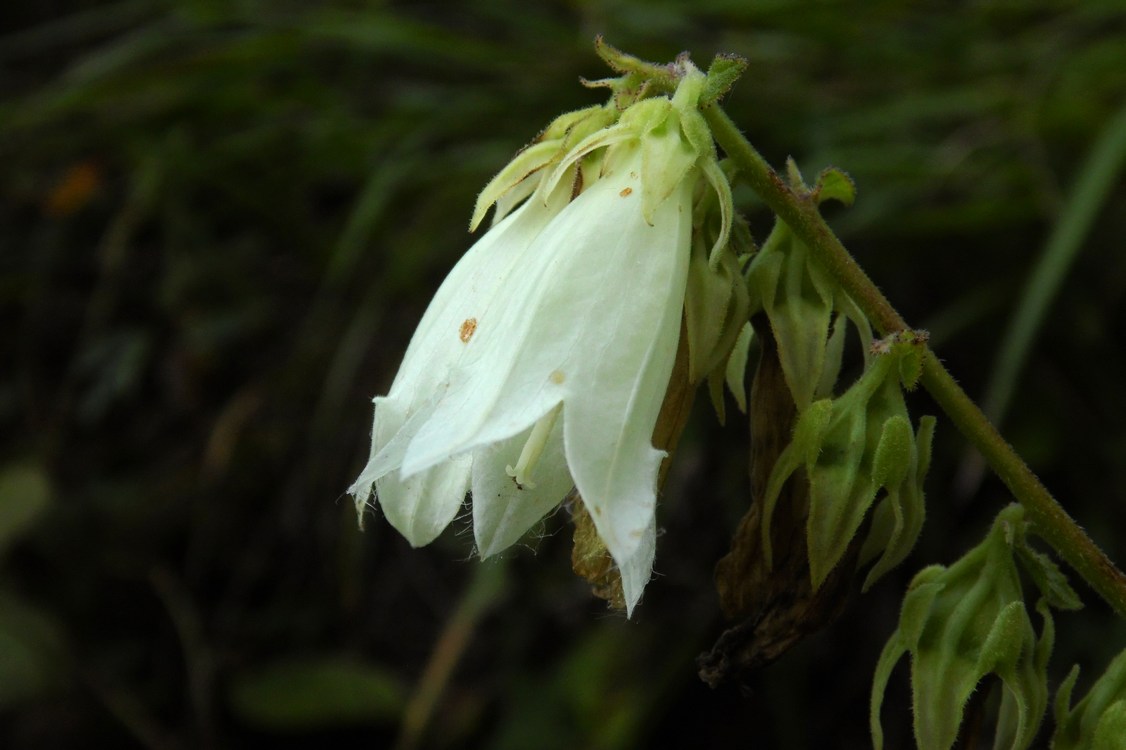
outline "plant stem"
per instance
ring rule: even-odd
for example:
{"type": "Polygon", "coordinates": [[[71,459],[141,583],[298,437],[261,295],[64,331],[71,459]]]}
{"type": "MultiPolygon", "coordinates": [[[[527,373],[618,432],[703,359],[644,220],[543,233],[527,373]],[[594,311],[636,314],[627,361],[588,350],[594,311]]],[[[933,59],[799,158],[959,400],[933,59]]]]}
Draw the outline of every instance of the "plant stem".
{"type": "MultiPolygon", "coordinates": [[[[1054,498],[973,401],[965,393],[935,355],[929,350],[924,359],[921,383],[966,438],[980,451],[983,457],[1025,509],[1037,532],[1121,617],[1126,618],[1126,578],[1054,498]]],[[[909,329],[905,321],[850,255],[821,216],[814,199],[792,191],[747,140],[720,106],[713,105],[701,108],[717,143],[721,146],[750,186],[811,250],[861,308],[882,335],[909,329]]]]}

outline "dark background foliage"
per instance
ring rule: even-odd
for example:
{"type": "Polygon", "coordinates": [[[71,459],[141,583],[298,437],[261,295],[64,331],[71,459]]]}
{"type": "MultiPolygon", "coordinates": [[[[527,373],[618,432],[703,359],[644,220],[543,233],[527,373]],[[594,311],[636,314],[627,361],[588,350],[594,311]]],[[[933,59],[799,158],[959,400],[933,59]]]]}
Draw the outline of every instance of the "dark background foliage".
{"type": "MultiPolygon", "coordinates": [[[[367,458],[371,395],[386,391],[417,320],[445,272],[472,240],[465,230],[476,190],[555,114],[600,100],[577,81],[606,75],[590,46],[595,33],[644,58],[666,61],[685,48],[703,65],[716,51],[746,55],[751,65],[725,106],[773,164],[791,154],[809,175],[832,163],[849,171],[860,188],[856,207],[831,211],[844,242],[911,322],[931,329],[933,345],[972,394],[981,394],[1024,279],[1073,191],[1081,162],[1126,97],[1126,14],[1116,0],[946,3],[761,1],[463,2],[59,0],[6,4],[0,12],[0,565],[0,745],[13,748],[86,746],[391,745],[398,735],[432,747],[864,747],[871,673],[911,573],[929,562],[949,563],[973,543],[1009,497],[994,479],[967,493],[954,480],[966,444],[940,418],[923,541],[901,569],[852,602],[841,621],[751,679],[745,689],[705,687],[693,662],[723,630],[711,573],[747,503],[745,421],[718,426],[701,399],[661,501],[657,573],[633,622],[607,611],[569,571],[569,521],[559,512],[501,562],[477,563],[464,517],[432,547],[414,551],[378,516],[361,535],[345,490],[367,458]]],[[[1108,191],[1020,376],[1005,433],[1114,560],[1126,564],[1125,390],[1126,190],[1118,178],[1108,191]]],[[[1087,589],[1087,610],[1060,616],[1054,683],[1077,661],[1084,667],[1079,691],[1126,642],[1122,627],[1087,589]]],[[[892,747],[907,746],[910,721],[904,669],[883,712],[892,747]]],[[[755,235],[765,237],[771,218],[740,192],[755,235]]],[[[919,395],[916,414],[935,410],[919,395]]]]}

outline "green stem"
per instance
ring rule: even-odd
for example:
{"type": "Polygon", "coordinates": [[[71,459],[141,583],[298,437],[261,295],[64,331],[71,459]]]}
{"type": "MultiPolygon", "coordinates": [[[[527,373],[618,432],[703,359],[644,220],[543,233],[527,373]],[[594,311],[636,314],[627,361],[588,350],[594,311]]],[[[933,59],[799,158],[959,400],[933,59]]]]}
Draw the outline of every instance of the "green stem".
{"type": "MultiPolygon", "coordinates": [[[[973,401],[965,393],[935,355],[928,351],[923,363],[922,384],[957,427],[978,450],[1028,513],[1036,531],[1121,617],[1126,618],[1126,577],[1064,510],[973,401]]],[[[794,192],[751,145],[720,106],[703,106],[702,111],[715,139],[740,171],[742,178],[815,254],[859,305],[882,335],[910,328],[906,322],[853,259],[821,216],[814,199],[794,192]]]]}

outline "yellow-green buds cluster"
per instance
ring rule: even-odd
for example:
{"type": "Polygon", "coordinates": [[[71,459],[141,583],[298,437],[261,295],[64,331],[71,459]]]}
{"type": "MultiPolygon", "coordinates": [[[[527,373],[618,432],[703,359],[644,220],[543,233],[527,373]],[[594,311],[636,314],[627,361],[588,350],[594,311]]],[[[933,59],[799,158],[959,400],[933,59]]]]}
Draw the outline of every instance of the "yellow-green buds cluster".
{"type": "MultiPolygon", "coordinates": [[[[779,220],[748,268],[748,282],[753,298],[751,314],[761,309],[768,317],[785,378],[799,412],[804,411],[815,399],[830,396],[839,373],[847,320],[857,326],[861,341],[867,344],[872,338],[871,328],[865,316],[822,266],[813,259],[808,247],[795,237],[787,225],[779,220]]],[[[822,174],[814,188],[808,191],[791,161],[791,181],[795,190],[803,191],[819,202],[833,197],[846,203],[852,202],[852,187],[847,177],[837,170],[829,170],[822,174]]]]}
{"type": "Polygon", "coordinates": [[[897,335],[882,353],[877,353],[868,369],[841,397],[817,399],[800,413],[792,440],[774,466],[763,502],[763,546],[769,560],[771,554],[769,523],[784,483],[801,467],[810,483],[807,542],[812,584],[816,589],[843,556],[881,490],[885,492],[876,509],[872,526],[861,552],[861,565],[880,557],[865,581],[865,588],[910,553],[924,521],[923,480],[928,467],[934,418],[923,417],[917,432],[913,433],[901,387],[912,387],[915,381],[903,379],[905,373],[918,373],[909,363],[920,355],[914,333],[897,335]]]}
{"type": "MultiPolygon", "coordinates": [[[[925,416],[913,432],[902,391],[916,387],[926,340],[926,333],[905,331],[868,346],[873,333],[866,317],[785,223],[780,221],[749,265],[747,275],[752,298],[752,313],[761,310],[769,321],[785,380],[799,415],[791,442],[776,462],[763,499],[762,544],[768,563],[771,559],[770,520],[785,483],[801,468],[810,485],[806,533],[811,582],[816,590],[852,544],[870,508],[876,504],[871,527],[860,551],[860,566],[876,561],[865,580],[865,589],[907,556],[917,539],[924,520],[923,482],[928,466],[935,419],[925,416]],[[865,371],[839,398],[832,398],[840,372],[847,331],[851,323],[864,346],[865,371]]],[[[832,168],[822,173],[813,187],[807,187],[792,160],[788,165],[791,189],[813,202],[835,199],[850,205],[855,189],[846,174],[832,168]]]]}
{"type": "Polygon", "coordinates": [[[1079,675],[1079,666],[1075,666],[1059,688],[1055,704],[1055,716],[1056,726],[1051,746],[1053,750],[1119,750],[1126,745],[1126,649],[1111,662],[1107,670],[1095,683],[1085,697],[1074,706],[1070,707],[1072,692],[1079,675]]]}
{"type": "Polygon", "coordinates": [[[1053,644],[1054,630],[1049,606],[1069,609],[1079,607],[1077,597],[1054,562],[1028,545],[1023,508],[1014,504],[1000,513],[985,540],[948,568],[936,564],[917,573],[903,602],[899,624],[881,655],[874,678],[870,722],[876,750],[884,746],[880,718],[883,695],[892,670],[902,655],[910,653],[915,739],[920,750],[947,750],[955,744],[969,695],[987,674],[999,676],[1003,689],[993,747],[1018,750],[1031,746],[1047,705],[1046,663],[1053,644]],[[1028,614],[1021,589],[1018,562],[1041,591],[1038,609],[1044,624],[1038,637],[1028,614]]]}

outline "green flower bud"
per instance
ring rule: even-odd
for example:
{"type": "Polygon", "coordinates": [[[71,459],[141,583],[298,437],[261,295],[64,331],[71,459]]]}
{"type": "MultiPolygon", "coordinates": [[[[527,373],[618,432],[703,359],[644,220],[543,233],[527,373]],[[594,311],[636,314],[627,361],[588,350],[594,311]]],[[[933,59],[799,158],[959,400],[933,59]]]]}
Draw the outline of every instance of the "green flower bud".
{"type": "MultiPolygon", "coordinates": [[[[748,284],[752,297],[750,313],[765,310],[777,343],[779,356],[787,382],[799,411],[803,411],[815,399],[832,395],[839,373],[847,320],[857,327],[862,342],[870,341],[872,337],[870,324],[853,300],[841,290],[825,269],[813,258],[807,247],[794,236],[789,227],[779,220],[760,250],[754,257],[747,271],[748,284]],[[834,323],[833,312],[839,313],[834,323]]],[[[791,179],[801,180],[791,161],[791,179]]],[[[826,197],[842,197],[834,193],[826,192],[826,197]]],[[[837,185],[832,189],[839,192],[844,189],[837,185]]],[[[865,362],[870,360],[865,351],[865,362]]]]}
{"type": "Polygon", "coordinates": [[[779,357],[787,383],[799,411],[804,411],[813,402],[825,363],[825,354],[833,308],[834,284],[826,271],[809,257],[809,249],[794,236],[788,226],[779,220],[761,249],[755,256],[748,270],[748,283],[756,303],[753,307],[766,311],[777,344],[779,357]]]}
{"type": "Polygon", "coordinates": [[[866,587],[904,558],[917,538],[924,514],[922,480],[927,468],[933,420],[923,420],[917,440],[913,434],[900,387],[899,362],[908,350],[897,346],[875,360],[865,373],[838,399],[814,401],[800,416],[792,440],[774,467],[764,499],[763,547],[770,560],[769,522],[783,485],[798,468],[804,468],[809,482],[809,512],[807,522],[807,541],[811,579],[815,590],[844,555],[881,489],[886,493],[880,504],[879,519],[869,534],[861,553],[861,565],[884,553],[868,577],[866,587]]]}
{"type": "Polygon", "coordinates": [[[985,541],[948,568],[934,565],[917,574],[904,600],[899,625],[881,655],[874,678],[870,719],[875,748],[883,748],[880,712],[883,696],[891,671],[902,655],[910,653],[915,738],[920,750],[946,750],[954,745],[969,695],[987,674],[996,674],[1004,689],[993,747],[1015,750],[1030,747],[1047,704],[1046,663],[1055,637],[1047,597],[1036,606],[1045,623],[1038,639],[1024,605],[1017,562],[1033,559],[1017,551],[1027,545],[1023,508],[1013,505],[1000,513],[985,541]]]}
{"type": "Polygon", "coordinates": [[[692,255],[688,271],[688,284],[685,303],[685,317],[689,348],[689,381],[697,384],[714,371],[726,369],[726,363],[738,336],[748,321],[749,296],[735,256],[728,252],[722,253],[717,268],[709,264],[708,241],[702,232],[697,231],[693,237],[692,255]]]}
{"type": "MultiPolygon", "coordinates": [[[[886,572],[900,563],[910,552],[917,540],[925,518],[925,509],[923,483],[929,467],[931,446],[936,420],[931,415],[920,418],[919,428],[904,460],[906,469],[899,482],[886,482],[887,494],[875,507],[869,532],[861,551],[859,564],[861,568],[878,555],[882,556],[870,570],[861,589],[865,592],[886,572]]],[[[909,425],[903,417],[893,417],[889,422],[895,420],[909,431],[909,425]]],[[[889,460],[887,455],[880,460],[889,460]]],[[[898,438],[904,441],[905,435],[898,438]]]]}
{"type": "Polygon", "coordinates": [[[1091,688],[1087,695],[1070,709],[1071,695],[1079,675],[1079,666],[1075,666],[1059,688],[1054,709],[1056,726],[1051,745],[1052,750],[1121,750],[1126,736],[1126,650],[1123,650],[1112,662],[1091,688]]]}
{"type": "Polygon", "coordinates": [[[685,306],[685,320],[688,348],[689,382],[695,385],[707,378],[712,402],[721,423],[725,421],[724,384],[729,384],[741,411],[746,411],[746,391],[743,382],[751,329],[749,322],[750,297],[741,269],[741,258],[750,257],[754,245],[744,221],[737,221],[729,232],[728,245],[715,253],[716,244],[725,231],[727,219],[718,192],[701,183],[693,218],[692,256],[690,261],[685,306]]]}

